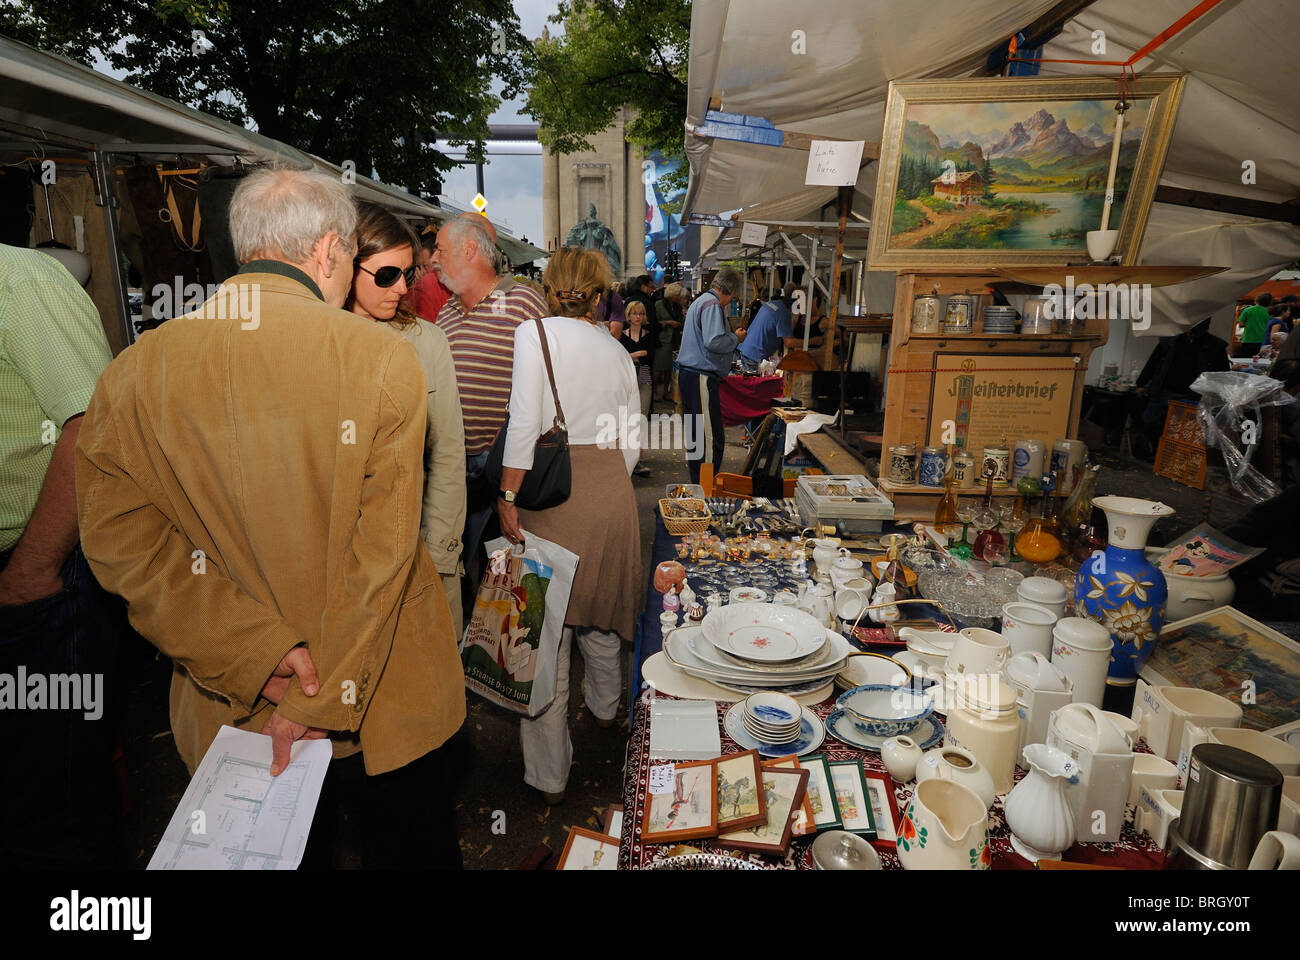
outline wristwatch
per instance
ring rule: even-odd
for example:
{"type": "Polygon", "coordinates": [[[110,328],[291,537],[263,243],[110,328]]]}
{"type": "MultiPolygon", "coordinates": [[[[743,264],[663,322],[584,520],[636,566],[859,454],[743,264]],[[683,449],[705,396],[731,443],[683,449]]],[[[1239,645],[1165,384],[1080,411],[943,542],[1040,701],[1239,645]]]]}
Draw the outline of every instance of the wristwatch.
{"type": "Polygon", "coordinates": [[[505,500],[508,503],[514,503],[517,498],[517,492],[505,489],[501,489],[500,492],[501,499],[505,500]]]}

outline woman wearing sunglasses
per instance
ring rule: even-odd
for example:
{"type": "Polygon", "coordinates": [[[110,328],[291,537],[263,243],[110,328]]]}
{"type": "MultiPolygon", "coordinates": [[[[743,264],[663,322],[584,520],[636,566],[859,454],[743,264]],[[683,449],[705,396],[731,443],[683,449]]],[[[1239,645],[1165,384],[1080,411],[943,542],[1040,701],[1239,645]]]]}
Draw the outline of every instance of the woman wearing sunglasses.
{"type": "Polygon", "coordinates": [[[366,319],[383,322],[412,343],[424,369],[428,390],[428,425],[426,437],[425,488],[420,531],[442,577],[458,644],[462,628],[460,538],[464,527],[466,507],[465,466],[463,422],[452,355],[445,334],[434,325],[423,321],[400,302],[413,278],[413,260],[418,241],[405,223],[376,204],[358,203],[357,249],[353,286],[345,308],[366,319]]]}

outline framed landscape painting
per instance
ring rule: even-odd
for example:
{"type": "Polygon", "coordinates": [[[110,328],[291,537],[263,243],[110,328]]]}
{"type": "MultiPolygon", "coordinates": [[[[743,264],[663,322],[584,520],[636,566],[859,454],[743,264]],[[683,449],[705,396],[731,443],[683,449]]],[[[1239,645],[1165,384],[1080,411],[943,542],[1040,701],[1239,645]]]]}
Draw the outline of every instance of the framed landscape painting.
{"type": "MultiPolygon", "coordinates": [[[[999,78],[890,83],[871,226],[870,268],[1088,263],[1086,231],[1100,229],[1115,132],[1118,82],[1115,78],[999,78]]],[[[1109,227],[1120,231],[1114,253],[1124,265],[1134,263],[1165,157],[1184,82],[1182,75],[1140,76],[1129,84],[1109,227]]]]}

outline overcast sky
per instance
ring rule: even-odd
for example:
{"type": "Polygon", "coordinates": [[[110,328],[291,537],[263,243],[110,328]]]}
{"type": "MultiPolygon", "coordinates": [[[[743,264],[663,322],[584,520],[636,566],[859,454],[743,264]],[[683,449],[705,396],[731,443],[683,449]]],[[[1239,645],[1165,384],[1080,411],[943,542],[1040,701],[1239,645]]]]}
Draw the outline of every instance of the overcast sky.
{"type": "MultiPolygon", "coordinates": [[[[485,196],[489,202],[487,212],[491,220],[504,223],[515,236],[526,236],[539,246],[542,235],[542,205],[541,160],[539,156],[502,156],[489,158],[491,163],[485,168],[485,196]]],[[[558,7],[556,0],[513,0],[523,35],[531,39],[540,36],[547,19],[558,7]]],[[[459,206],[469,210],[476,191],[475,168],[470,165],[448,173],[444,179],[444,195],[459,206]]],[[[520,105],[517,101],[506,101],[491,119],[494,123],[533,122],[532,118],[519,113],[520,105]]],[[[563,31],[551,26],[552,34],[563,31]]]]}

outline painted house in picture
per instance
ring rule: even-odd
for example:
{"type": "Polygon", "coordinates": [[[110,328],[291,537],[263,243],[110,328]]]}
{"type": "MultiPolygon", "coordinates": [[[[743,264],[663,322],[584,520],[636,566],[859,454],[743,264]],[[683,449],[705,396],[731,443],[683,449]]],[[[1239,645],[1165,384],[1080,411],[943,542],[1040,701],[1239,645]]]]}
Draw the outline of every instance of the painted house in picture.
{"type": "Polygon", "coordinates": [[[934,197],[954,203],[968,205],[979,200],[983,195],[985,188],[985,182],[978,171],[966,171],[950,175],[945,175],[932,179],[934,197]]]}

